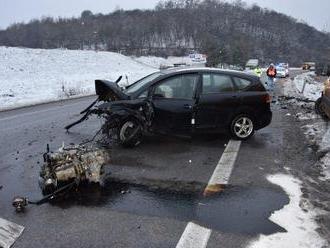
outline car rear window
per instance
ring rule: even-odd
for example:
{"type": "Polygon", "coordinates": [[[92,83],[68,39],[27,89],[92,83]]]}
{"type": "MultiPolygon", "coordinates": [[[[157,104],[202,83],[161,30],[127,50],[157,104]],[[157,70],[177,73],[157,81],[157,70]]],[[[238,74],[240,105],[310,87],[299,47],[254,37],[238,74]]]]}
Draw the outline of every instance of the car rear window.
{"type": "Polygon", "coordinates": [[[243,90],[250,86],[252,84],[251,81],[250,81],[246,79],[235,77],[234,76],[234,81],[236,85],[239,90],[243,90]]]}
{"type": "Polygon", "coordinates": [[[231,78],[229,76],[220,74],[208,73],[210,74],[203,74],[203,88],[202,90],[203,94],[217,93],[230,92],[234,91],[234,89],[231,78]]]}

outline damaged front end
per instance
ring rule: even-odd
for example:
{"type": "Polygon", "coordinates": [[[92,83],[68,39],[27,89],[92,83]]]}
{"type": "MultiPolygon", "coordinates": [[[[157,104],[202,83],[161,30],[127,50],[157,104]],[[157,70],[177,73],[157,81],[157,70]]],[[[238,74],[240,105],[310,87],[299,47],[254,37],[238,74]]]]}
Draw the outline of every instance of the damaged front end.
{"type": "Polygon", "coordinates": [[[96,115],[105,119],[105,122],[101,129],[102,133],[106,135],[110,139],[115,139],[119,141],[119,143],[125,146],[135,146],[139,144],[144,133],[149,133],[154,113],[151,105],[149,101],[145,99],[138,99],[132,100],[129,95],[126,95],[118,85],[121,77],[116,82],[112,82],[103,80],[95,80],[95,88],[98,99],[91,104],[88,108],[80,113],[85,115],[79,120],[65,127],[67,131],[76,125],[88,119],[92,115],[96,115]],[[98,105],[96,105],[101,102],[104,102],[98,105]]]}

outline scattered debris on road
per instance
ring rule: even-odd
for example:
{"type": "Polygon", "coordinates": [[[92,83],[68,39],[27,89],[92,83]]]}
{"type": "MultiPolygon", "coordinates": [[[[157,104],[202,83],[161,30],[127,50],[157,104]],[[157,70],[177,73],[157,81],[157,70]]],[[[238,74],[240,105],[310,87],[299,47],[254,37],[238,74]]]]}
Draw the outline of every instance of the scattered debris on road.
{"type": "Polygon", "coordinates": [[[63,145],[57,153],[50,152],[49,145],[47,145],[47,152],[43,155],[44,163],[41,168],[40,174],[39,185],[45,197],[37,201],[31,201],[27,198],[23,197],[14,197],[12,204],[17,212],[24,212],[25,207],[30,204],[40,205],[48,201],[53,199],[75,187],[77,187],[83,183],[94,183],[102,185],[104,181],[105,172],[104,167],[110,160],[109,150],[93,146],[77,145],[65,146],[63,145]]]}
{"type": "Polygon", "coordinates": [[[110,161],[110,156],[108,150],[95,147],[90,147],[79,145],[75,146],[61,147],[58,152],[52,154],[49,150],[49,146],[47,146],[47,151],[44,155],[44,163],[40,172],[40,179],[39,184],[44,194],[49,194],[55,191],[61,186],[69,183],[75,181],[77,185],[84,182],[103,184],[104,170],[104,165],[110,161]]]}
{"type": "Polygon", "coordinates": [[[36,205],[40,205],[56,198],[62,194],[66,193],[67,192],[73,188],[75,186],[77,186],[76,181],[74,181],[70,183],[63,186],[52,193],[43,197],[43,198],[37,201],[31,201],[27,198],[18,196],[13,199],[12,204],[18,214],[19,213],[24,212],[26,207],[30,204],[36,205]]]}
{"type": "Polygon", "coordinates": [[[15,208],[16,212],[23,212],[25,208],[28,204],[29,203],[27,198],[21,197],[14,197],[13,201],[12,202],[13,207],[15,208]]]}
{"type": "Polygon", "coordinates": [[[25,229],[24,226],[19,225],[10,221],[0,218],[0,247],[5,248],[10,248],[21,235],[25,229]]]}

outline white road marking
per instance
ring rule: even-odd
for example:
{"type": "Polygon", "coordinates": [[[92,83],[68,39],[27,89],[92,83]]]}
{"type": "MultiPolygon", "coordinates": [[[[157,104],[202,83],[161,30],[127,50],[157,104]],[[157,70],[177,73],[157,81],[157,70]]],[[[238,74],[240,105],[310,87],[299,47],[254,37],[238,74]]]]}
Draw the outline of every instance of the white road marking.
{"type": "Polygon", "coordinates": [[[209,238],[211,234],[211,230],[198,225],[191,222],[189,222],[186,227],[176,247],[177,248],[205,248],[207,245],[209,238]]]}
{"type": "Polygon", "coordinates": [[[221,157],[213,174],[209,181],[208,186],[211,185],[227,185],[229,181],[234,165],[236,161],[239,150],[240,149],[241,141],[230,140],[224,152],[221,157]]]}
{"type": "Polygon", "coordinates": [[[19,237],[22,233],[24,231],[24,227],[14,223],[1,218],[0,219],[0,247],[6,248],[10,248],[19,237]]]}
{"type": "MultiPolygon", "coordinates": [[[[211,177],[207,186],[204,191],[205,196],[207,191],[215,192],[219,191],[223,185],[228,185],[232,171],[238,155],[239,150],[241,145],[241,141],[230,140],[217,165],[211,177]]],[[[176,247],[177,248],[204,248],[206,247],[211,234],[212,230],[198,225],[191,222],[189,222],[186,227],[176,247]]]]}

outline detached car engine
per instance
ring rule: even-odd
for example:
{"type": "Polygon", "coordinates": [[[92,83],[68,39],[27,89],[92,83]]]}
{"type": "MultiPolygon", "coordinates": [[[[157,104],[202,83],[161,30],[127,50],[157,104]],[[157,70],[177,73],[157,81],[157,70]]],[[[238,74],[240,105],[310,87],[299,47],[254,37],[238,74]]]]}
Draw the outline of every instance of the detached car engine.
{"type": "Polygon", "coordinates": [[[102,185],[105,173],[104,169],[104,165],[110,161],[109,150],[94,147],[92,148],[79,145],[80,146],[69,146],[60,148],[58,152],[52,154],[49,150],[49,146],[47,144],[47,151],[44,155],[44,163],[41,168],[39,184],[44,195],[51,194],[60,188],[70,183],[75,182],[76,186],[82,183],[98,183],[102,185]]]}

